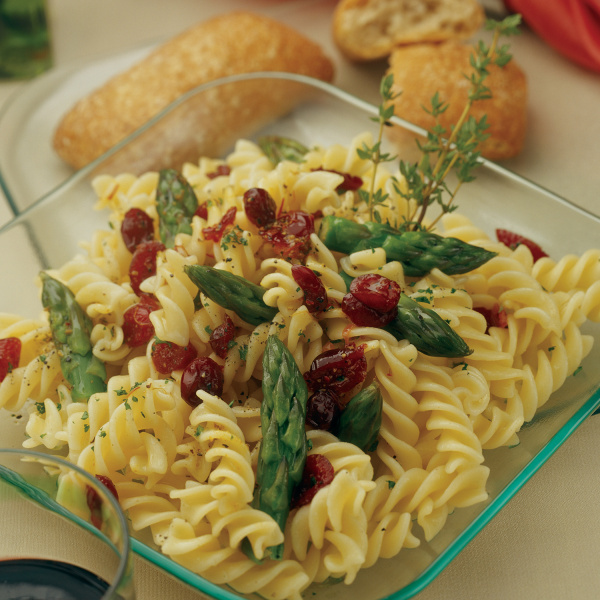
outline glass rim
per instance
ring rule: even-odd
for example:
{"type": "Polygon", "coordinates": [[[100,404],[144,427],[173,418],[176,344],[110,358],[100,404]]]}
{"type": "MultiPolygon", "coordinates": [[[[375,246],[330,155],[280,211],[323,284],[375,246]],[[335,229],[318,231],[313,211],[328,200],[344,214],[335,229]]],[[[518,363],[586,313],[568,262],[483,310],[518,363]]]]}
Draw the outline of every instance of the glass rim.
{"type": "Polygon", "coordinates": [[[123,533],[123,547],[120,553],[118,568],[112,582],[108,582],[109,586],[103,594],[102,599],[109,599],[113,597],[118,597],[119,586],[126,576],[131,559],[132,547],[127,520],[123,511],[118,501],[103,483],[86,471],[77,465],[68,461],[61,457],[23,448],[6,448],[0,447],[0,455],[20,455],[42,460],[48,462],[52,462],[75,472],[81,476],[92,485],[101,487],[105,493],[104,494],[117,518],[123,533]]]}

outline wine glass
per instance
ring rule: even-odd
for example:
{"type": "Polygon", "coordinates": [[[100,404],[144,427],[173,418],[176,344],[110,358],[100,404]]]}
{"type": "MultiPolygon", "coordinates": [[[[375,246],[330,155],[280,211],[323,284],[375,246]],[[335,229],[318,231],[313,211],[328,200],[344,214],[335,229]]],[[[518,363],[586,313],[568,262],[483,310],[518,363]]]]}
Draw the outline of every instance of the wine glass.
{"type": "Polygon", "coordinates": [[[78,467],[56,456],[20,449],[0,449],[0,508],[2,515],[0,522],[0,597],[4,599],[25,598],[32,600],[134,600],[132,563],[126,518],[120,509],[109,480],[93,477],[78,467]]]}

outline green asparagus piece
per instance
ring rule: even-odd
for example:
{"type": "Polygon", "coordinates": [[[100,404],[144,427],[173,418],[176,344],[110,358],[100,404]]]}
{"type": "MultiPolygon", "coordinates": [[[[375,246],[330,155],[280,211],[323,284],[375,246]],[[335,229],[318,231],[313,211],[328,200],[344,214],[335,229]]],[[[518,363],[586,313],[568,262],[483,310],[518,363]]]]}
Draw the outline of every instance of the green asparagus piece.
{"type": "Polygon", "coordinates": [[[399,339],[406,339],[411,343],[421,352],[430,356],[434,356],[455,358],[470,355],[472,351],[465,342],[434,310],[424,307],[402,292],[398,305],[398,313],[396,317],[385,329],[399,339]]]}
{"type": "Polygon", "coordinates": [[[350,290],[350,286],[354,278],[354,277],[348,274],[343,270],[342,269],[339,273],[340,276],[343,280],[346,286],[346,292],[348,293],[350,290]]]}
{"type": "Polygon", "coordinates": [[[193,189],[189,183],[180,173],[173,169],[164,169],[159,172],[159,179],[156,192],[156,206],[159,218],[159,233],[161,240],[167,248],[173,248],[175,241],[175,236],[179,233],[192,233],[191,222],[198,205],[197,198],[193,189]]]}
{"type": "Polygon", "coordinates": [[[276,165],[283,160],[287,160],[300,163],[304,161],[304,157],[309,149],[297,141],[290,138],[274,135],[269,135],[258,138],[258,145],[274,165],[276,165]]]}
{"type": "Polygon", "coordinates": [[[402,232],[386,224],[371,222],[359,224],[347,219],[330,215],[323,218],[319,236],[329,249],[347,254],[367,249],[381,248],[385,250],[388,261],[396,260],[402,263],[406,276],[418,277],[427,275],[434,267],[449,275],[461,274],[471,271],[491,259],[495,253],[451,237],[445,237],[426,231],[412,231],[402,232]]]}
{"type": "MultiPolygon", "coordinates": [[[[261,426],[263,433],[263,438],[259,452],[256,479],[257,485],[254,496],[254,506],[270,515],[284,532],[294,488],[301,482],[307,454],[307,443],[305,429],[305,423],[308,394],[307,385],[291,353],[276,336],[270,336],[267,341],[263,358],[263,401],[261,407],[261,426]]],[[[283,544],[269,548],[270,558],[282,559],[283,544]]]]}
{"type": "MultiPolygon", "coordinates": [[[[385,329],[398,339],[406,339],[421,352],[430,356],[443,356],[454,358],[461,356],[466,356],[472,352],[464,340],[433,310],[423,306],[402,292],[398,305],[398,313],[395,318],[385,329]]],[[[342,270],[340,274],[346,285],[346,289],[350,292],[350,285],[354,278],[342,270]]]]}
{"type": "Polygon", "coordinates": [[[350,400],[342,412],[337,429],[337,437],[342,441],[352,443],[366,452],[375,450],[382,421],[383,399],[379,386],[375,382],[362,390],[350,400]]]}
{"type": "Polygon", "coordinates": [[[272,321],[278,311],[277,308],[268,306],[263,300],[265,289],[251,282],[240,276],[232,274],[226,271],[203,265],[185,265],[184,270],[191,280],[203,294],[224,308],[233,311],[242,319],[251,325],[259,325],[264,322],[272,321]]]}
{"type": "Polygon", "coordinates": [[[106,391],[106,371],[104,363],[93,355],[90,335],[92,328],[92,321],[78,303],[68,287],[43,271],[40,275],[42,282],[42,302],[45,309],[49,311],[49,320],[54,343],[59,354],[61,367],[64,377],[72,386],[71,394],[74,401],[87,401],[92,394],[106,391]]]}
{"type": "Polygon", "coordinates": [[[341,217],[330,215],[323,217],[318,234],[320,238],[329,249],[346,254],[350,254],[356,251],[361,243],[367,243],[371,240],[372,235],[366,225],[341,217]]]}
{"type": "MultiPolygon", "coordinates": [[[[407,339],[422,353],[431,356],[458,357],[465,356],[472,352],[462,338],[434,311],[423,306],[402,292],[399,300],[397,317],[385,329],[398,339],[407,339]]],[[[341,270],[340,274],[344,280],[348,291],[354,278],[341,270]]]]}

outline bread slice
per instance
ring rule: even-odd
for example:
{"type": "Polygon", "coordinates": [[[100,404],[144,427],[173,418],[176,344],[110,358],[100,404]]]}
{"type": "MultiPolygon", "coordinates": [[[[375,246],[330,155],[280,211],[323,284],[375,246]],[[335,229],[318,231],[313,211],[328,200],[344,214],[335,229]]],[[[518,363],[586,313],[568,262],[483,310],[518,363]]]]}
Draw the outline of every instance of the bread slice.
{"type": "Polygon", "coordinates": [[[336,7],[333,18],[333,38],[338,47],[348,58],[358,61],[374,60],[389,56],[396,46],[418,42],[437,42],[455,39],[465,39],[472,36],[483,23],[484,13],[482,8],[476,0],[341,0],[336,7]]]}
{"type": "MultiPolygon", "coordinates": [[[[434,119],[423,108],[431,105],[430,99],[438,91],[441,102],[448,103],[448,108],[440,117],[440,124],[447,130],[458,121],[466,103],[470,84],[464,74],[471,74],[470,56],[473,49],[470,45],[454,41],[438,44],[416,44],[396,49],[392,54],[388,71],[394,78],[394,92],[402,94],[395,100],[395,115],[429,130],[434,124],[434,119]]],[[[513,58],[504,68],[492,64],[484,84],[491,89],[492,98],[474,102],[471,114],[478,120],[486,114],[489,125],[487,132],[490,136],[481,146],[482,155],[493,160],[507,159],[516,155],[521,151],[525,139],[527,118],[527,82],[525,74],[513,58]]],[[[400,128],[391,130],[391,136],[400,135],[400,128]]]]}
{"type": "Polygon", "coordinates": [[[127,71],[119,74],[80,101],[66,113],[55,131],[53,146],[60,157],[75,168],[80,168],[95,159],[145,123],[181,95],[199,85],[223,77],[236,74],[261,71],[279,71],[303,74],[327,81],[332,81],[334,71],[332,62],[325,56],[320,46],[293,29],[272,19],[246,12],[233,12],[198,24],[165,43],[127,71]]]}

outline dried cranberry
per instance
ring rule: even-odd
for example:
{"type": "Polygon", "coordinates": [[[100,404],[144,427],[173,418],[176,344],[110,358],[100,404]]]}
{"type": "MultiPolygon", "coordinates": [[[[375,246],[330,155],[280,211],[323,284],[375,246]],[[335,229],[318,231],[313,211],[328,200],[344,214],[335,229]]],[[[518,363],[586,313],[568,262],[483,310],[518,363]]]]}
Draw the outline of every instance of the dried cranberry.
{"type": "Polygon", "coordinates": [[[343,176],[343,181],[336,188],[336,192],[339,194],[343,193],[347,191],[355,191],[361,188],[363,181],[360,177],[352,175],[352,174],[331,169],[325,169],[322,168],[314,170],[318,171],[322,171],[334,173],[343,176]]]}
{"type": "Polygon", "coordinates": [[[235,326],[230,317],[226,314],[224,322],[213,330],[210,336],[210,344],[213,351],[221,358],[225,358],[235,335],[235,326]]]}
{"type": "Polygon", "coordinates": [[[397,307],[390,311],[386,312],[380,312],[368,306],[356,298],[352,293],[348,293],[343,297],[341,309],[355,325],[363,327],[371,327],[382,328],[389,324],[397,315],[397,307]]]}
{"type": "MultiPolygon", "coordinates": [[[[99,529],[102,529],[103,520],[102,509],[103,501],[96,489],[95,489],[90,485],[86,485],[86,502],[90,512],[90,520],[92,524],[99,529]]],[[[108,488],[108,489],[118,501],[118,494],[115,485],[109,477],[102,475],[95,475],[96,479],[108,488]]]]}
{"type": "Polygon", "coordinates": [[[397,308],[398,302],[400,298],[401,289],[398,283],[378,274],[366,274],[356,277],[351,284],[349,290],[358,300],[370,308],[380,312],[387,312],[397,308]]]}
{"type": "Polygon", "coordinates": [[[231,207],[224,215],[219,223],[202,229],[206,240],[217,242],[220,242],[227,228],[234,223],[235,217],[237,211],[237,207],[231,207]]]}
{"type": "Polygon", "coordinates": [[[224,380],[222,367],[209,357],[198,357],[191,361],[185,368],[182,374],[181,383],[181,396],[190,406],[194,407],[200,404],[200,400],[195,393],[200,390],[205,391],[216,396],[221,396],[223,391],[224,380]]]}
{"type": "Polygon", "coordinates": [[[534,262],[543,257],[547,257],[548,255],[538,244],[523,236],[505,229],[496,229],[497,240],[513,250],[517,248],[521,244],[526,246],[531,251],[534,262]]]}
{"type": "Polygon", "coordinates": [[[121,234],[126,247],[132,254],[141,243],[150,241],[154,239],[154,226],[152,218],[144,211],[138,208],[132,208],[127,211],[121,224],[121,234]]]}
{"type": "Polygon", "coordinates": [[[104,475],[96,474],[95,478],[103,484],[111,493],[118,501],[119,498],[118,493],[115,485],[109,477],[104,475]]]}
{"type": "Polygon", "coordinates": [[[125,343],[131,347],[136,347],[148,343],[154,334],[154,327],[149,318],[151,312],[158,310],[160,308],[160,304],[154,296],[143,294],[139,303],[128,308],[123,315],[124,322],[122,327],[124,336],[125,343]]]}
{"type": "Polygon", "coordinates": [[[160,373],[168,373],[185,368],[190,362],[196,358],[197,352],[193,345],[189,343],[185,346],[181,346],[170,342],[163,342],[158,340],[153,343],[151,351],[152,360],[155,367],[160,373]]]}
{"type": "Polygon", "coordinates": [[[17,368],[19,364],[22,344],[19,338],[13,337],[0,339],[0,382],[2,382],[13,369],[17,368]]]}
{"type": "Polygon", "coordinates": [[[281,256],[287,260],[304,258],[310,249],[310,236],[314,231],[314,217],[309,214],[298,210],[283,214],[271,226],[260,231],[261,235],[266,242],[272,245],[276,254],[281,256]]]}
{"type": "Polygon", "coordinates": [[[291,269],[292,275],[297,284],[301,287],[304,294],[304,303],[310,313],[314,313],[324,310],[327,306],[327,299],[326,290],[323,284],[317,275],[308,267],[300,265],[293,265],[291,269]]]}
{"type": "Polygon", "coordinates": [[[245,192],[243,198],[245,211],[249,221],[258,227],[267,227],[273,224],[276,220],[276,211],[277,209],[275,201],[267,191],[261,188],[251,188],[245,192]]]}
{"type": "Polygon", "coordinates": [[[283,221],[286,225],[286,234],[291,236],[300,237],[309,237],[314,231],[314,217],[307,213],[300,211],[292,211],[282,215],[279,220],[283,221]]]}
{"type": "Polygon", "coordinates": [[[101,529],[103,521],[102,512],[102,499],[96,490],[92,486],[88,485],[86,487],[86,500],[88,508],[90,512],[90,521],[96,528],[101,529]]]}
{"type": "Polygon", "coordinates": [[[351,390],[365,379],[367,371],[367,362],[364,356],[364,349],[360,346],[356,348],[349,347],[329,350],[322,353],[314,359],[308,372],[303,375],[310,390],[315,391],[321,389],[327,389],[334,392],[340,397],[351,390]]]}
{"type": "Polygon", "coordinates": [[[205,175],[210,179],[213,179],[220,176],[227,176],[230,174],[231,170],[229,166],[227,165],[220,165],[216,167],[215,171],[210,172],[205,175]]]}
{"type": "Polygon", "coordinates": [[[292,508],[297,508],[310,503],[318,491],[328,485],[333,481],[335,473],[333,466],[326,456],[319,454],[312,454],[307,457],[303,473],[302,480],[295,491],[292,503],[292,508]]]}
{"type": "Polygon", "coordinates": [[[141,294],[140,286],[143,281],[156,273],[156,259],[158,252],[165,250],[164,243],[157,241],[147,241],[138,245],[133,254],[129,270],[130,281],[133,290],[137,295],[141,294]]]}
{"type": "Polygon", "coordinates": [[[340,413],[339,400],[337,394],[330,390],[326,389],[322,389],[317,391],[308,399],[307,408],[306,423],[314,428],[326,431],[334,430],[339,419],[340,413]]]}
{"type": "Polygon", "coordinates": [[[474,309],[485,317],[487,325],[486,332],[488,331],[490,327],[508,328],[508,322],[506,313],[500,309],[498,302],[490,309],[483,307],[474,307],[474,309]]]}
{"type": "Polygon", "coordinates": [[[197,216],[205,220],[208,218],[208,207],[206,202],[200,204],[196,210],[193,216],[197,216]]]}

